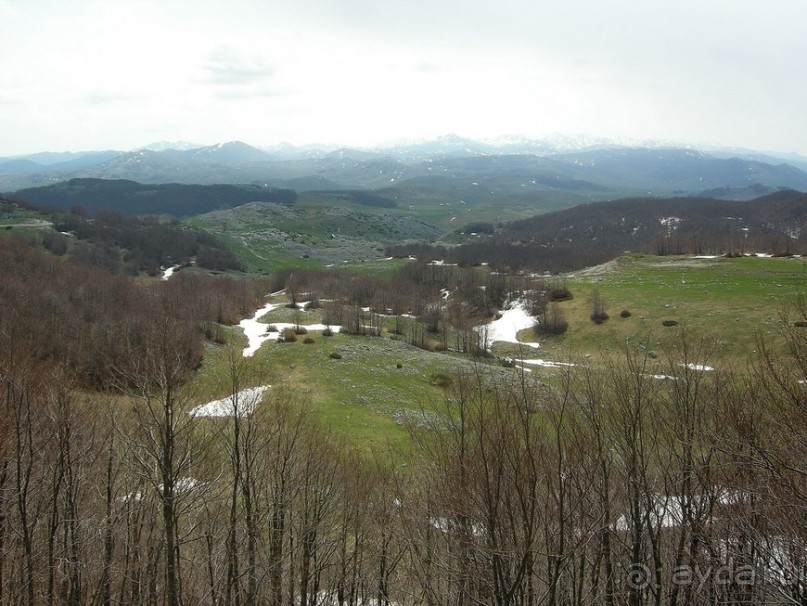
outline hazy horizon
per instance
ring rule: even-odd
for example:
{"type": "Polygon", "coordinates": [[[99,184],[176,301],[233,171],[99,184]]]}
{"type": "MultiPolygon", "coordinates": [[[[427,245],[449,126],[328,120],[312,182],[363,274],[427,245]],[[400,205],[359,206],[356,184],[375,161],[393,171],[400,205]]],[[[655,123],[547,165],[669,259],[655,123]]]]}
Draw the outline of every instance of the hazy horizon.
{"type": "Polygon", "coordinates": [[[218,141],[159,140],[128,148],[108,148],[41,149],[31,152],[4,155],[0,154],[2,159],[32,158],[38,156],[53,156],[45,164],[57,161],[55,155],[79,155],[87,153],[110,152],[130,153],[144,150],[157,151],[190,151],[234,143],[241,143],[268,153],[276,152],[305,153],[314,151],[328,153],[341,149],[382,153],[387,150],[402,150],[410,146],[430,146],[455,137],[485,146],[498,147],[508,149],[519,147],[515,140],[522,139],[527,153],[527,145],[543,143],[557,146],[557,153],[563,153],[604,148],[690,149],[706,153],[732,153],[752,155],[757,154],[768,155],[782,159],[807,160],[807,155],[798,152],[769,149],[756,149],[740,146],[698,145],[683,141],[662,140],[614,139],[593,136],[582,133],[571,134],[551,133],[541,137],[528,137],[513,133],[492,137],[472,138],[456,133],[447,133],[431,138],[425,137],[393,140],[367,145],[351,145],[338,142],[317,141],[298,143],[282,141],[265,145],[252,141],[233,139],[218,141]]]}
{"type": "Polygon", "coordinates": [[[334,3],[321,0],[237,0],[232,3],[173,1],[80,0],[63,5],[43,0],[0,0],[0,29],[4,42],[0,65],[5,80],[0,88],[0,157],[47,151],[130,150],[161,141],[192,141],[204,145],[237,140],[262,148],[280,144],[376,147],[403,140],[429,140],[451,133],[480,141],[513,133],[535,140],[558,134],[623,141],[661,141],[688,146],[807,154],[807,116],[801,107],[807,94],[807,79],[799,60],[807,51],[807,4],[797,0],[762,3],[750,0],[669,3],[664,0],[542,0],[465,1],[381,3],[359,0],[334,3]]]}

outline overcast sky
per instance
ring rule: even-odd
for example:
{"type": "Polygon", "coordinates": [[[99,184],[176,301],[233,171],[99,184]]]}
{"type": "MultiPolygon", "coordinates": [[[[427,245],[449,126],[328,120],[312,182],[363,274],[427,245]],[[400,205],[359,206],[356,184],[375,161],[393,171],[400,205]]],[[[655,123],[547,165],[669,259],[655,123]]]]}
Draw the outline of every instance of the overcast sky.
{"type": "Polygon", "coordinates": [[[807,0],[228,0],[0,0],[0,156],[50,150],[131,149],[161,140],[185,140],[203,144],[240,140],[255,145],[326,143],[361,146],[430,138],[449,133],[480,139],[513,133],[536,138],[552,133],[740,147],[807,154],[807,0]]]}

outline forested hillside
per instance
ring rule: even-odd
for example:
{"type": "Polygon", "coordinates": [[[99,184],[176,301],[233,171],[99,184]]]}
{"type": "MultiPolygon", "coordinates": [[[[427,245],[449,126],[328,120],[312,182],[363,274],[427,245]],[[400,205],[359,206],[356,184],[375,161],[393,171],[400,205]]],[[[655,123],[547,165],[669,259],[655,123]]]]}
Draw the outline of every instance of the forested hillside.
{"type": "Polygon", "coordinates": [[[753,253],[778,254],[807,254],[807,194],[788,190],[744,202],[734,202],[704,198],[651,198],[625,199],[587,204],[502,225],[491,234],[493,225],[472,225],[463,231],[479,230],[470,242],[454,247],[412,245],[387,247],[387,254],[399,256],[415,255],[421,258],[438,259],[465,264],[488,263],[498,268],[525,269],[556,272],[571,271],[607,261],[626,251],[643,252],[654,254],[734,254],[753,253]]]}
{"type": "MultiPolygon", "coordinates": [[[[805,383],[807,379],[807,303],[802,299],[771,303],[773,286],[798,288],[798,260],[776,268],[754,314],[755,349],[740,360],[704,330],[695,335],[685,327],[688,306],[670,302],[669,284],[718,304],[729,269],[710,281],[680,258],[643,314],[669,332],[651,340],[649,323],[625,309],[613,320],[626,337],[600,351],[555,362],[544,359],[549,344],[581,343],[579,310],[565,317],[563,305],[580,303],[565,277],[543,277],[518,269],[562,271],[603,262],[628,249],[662,254],[804,253],[806,195],[787,190],[745,203],[696,198],[616,200],[504,224],[475,220],[453,234],[463,245],[390,247],[406,258],[375,276],[341,268],[274,267],[269,280],[202,273],[242,267],[217,238],[174,221],[140,218],[101,208],[111,195],[131,213],[138,195],[153,201],[165,192],[125,183],[72,183],[99,206],[51,216],[4,199],[2,209],[11,222],[0,240],[0,410],[7,422],[0,434],[0,603],[49,604],[412,605],[588,606],[593,605],[803,603],[807,537],[805,383]],[[491,325],[514,311],[531,321],[530,341],[490,342],[491,325]],[[244,347],[247,321],[264,304],[282,328],[256,321],[259,353],[244,347]],[[379,431],[370,440],[344,430],[351,415],[360,431],[379,431]],[[155,278],[166,266],[195,264],[163,280],[155,278]],[[304,326],[303,316],[321,321],[315,336],[304,326]]],[[[416,233],[409,223],[376,217],[354,226],[359,213],[314,210],[319,199],[304,213],[271,203],[206,216],[207,224],[286,227],[310,245],[367,231],[394,235],[416,233]]],[[[395,198],[333,189],[318,195],[379,212],[399,212],[395,198]]],[[[599,291],[588,286],[586,325],[599,326],[607,316],[599,291]]],[[[710,313],[698,326],[741,313],[710,313]]],[[[740,272],[746,259],[719,259],[740,272]]],[[[766,280],[762,266],[752,280],[766,280]]]]}
{"type": "Polygon", "coordinates": [[[128,217],[116,212],[101,210],[91,219],[75,214],[61,215],[54,224],[55,232],[46,232],[41,236],[44,247],[58,254],[67,254],[70,259],[91,266],[101,266],[113,273],[125,273],[133,275],[143,272],[153,276],[169,266],[183,266],[193,264],[200,268],[212,270],[244,270],[243,265],[219,240],[204,231],[184,229],[177,223],[161,223],[155,220],[128,217]]]}
{"type": "Polygon", "coordinates": [[[291,190],[276,189],[253,185],[191,185],[170,183],[155,185],[143,185],[133,181],[83,178],[71,180],[44,187],[22,189],[15,192],[15,197],[44,209],[65,211],[81,209],[85,212],[93,213],[99,210],[111,210],[130,215],[166,215],[184,217],[222,208],[228,208],[254,201],[276,202],[283,204],[294,204],[297,194],[291,190]]]}
{"type": "MultiPolygon", "coordinates": [[[[462,373],[434,375],[444,394],[442,401],[425,402],[403,422],[410,435],[407,448],[366,450],[311,412],[310,393],[266,372],[267,358],[244,357],[241,337],[225,326],[252,313],[271,284],[181,273],[167,281],[135,280],[59,259],[18,238],[0,238],[0,410],[6,420],[0,441],[0,600],[10,603],[281,604],[455,604],[548,605],[801,603],[806,592],[802,574],[807,545],[805,381],[807,374],[807,307],[802,299],[783,308],[777,341],[760,339],[748,368],[712,368],[709,337],[680,331],[677,344],[659,359],[626,343],[624,353],[560,368],[547,383],[527,373],[487,364],[484,355],[462,373]],[[214,392],[222,399],[207,403],[200,395],[214,392]]],[[[387,307],[421,305],[425,332],[434,302],[466,292],[477,296],[480,315],[529,283],[492,273],[486,283],[474,282],[475,271],[419,262],[389,283],[343,274],[289,272],[280,280],[291,303],[315,300],[313,288],[345,304],[341,321],[354,348],[380,331],[366,329],[364,305],[382,324],[387,307]]],[[[340,382],[340,360],[332,358],[317,371],[340,382]]],[[[468,307],[458,306],[460,320],[473,320],[468,307]]],[[[356,398],[372,385],[354,384],[356,398]]],[[[436,315],[438,333],[447,317],[436,315]]]]}

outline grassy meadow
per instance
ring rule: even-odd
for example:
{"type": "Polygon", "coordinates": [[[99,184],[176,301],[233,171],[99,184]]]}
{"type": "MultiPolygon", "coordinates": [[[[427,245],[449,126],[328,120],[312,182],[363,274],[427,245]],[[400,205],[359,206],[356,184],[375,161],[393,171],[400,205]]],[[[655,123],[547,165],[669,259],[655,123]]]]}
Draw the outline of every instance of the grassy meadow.
{"type": "MultiPolygon", "coordinates": [[[[272,339],[264,343],[254,356],[241,359],[248,369],[245,387],[269,384],[272,390],[287,390],[328,427],[362,452],[397,451],[408,446],[408,428],[428,421],[443,404],[445,378],[458,372],[471,371],[476,362],[460,356],[425,351],[388,336],[380,337],[355,336],[336,333],[328,338],[313,330],[291,343],[279,343],[272,339]],[[308,336],[314,343],[305,343],[308,336]]],[[[227,330],[227,345],[207,345],[203,364],[194,387],[194,397],[198,404],[228,396],[230,357],[233,353],[239,357],[246,340],[238,328],[227,330]]],[[[279,308],[265,315],[262,321],[269,327],[273,322],[299,322],[303,325],[318,323],[321,319],[319,310],[297,312],[286,308],[279,308]]],[[[494,364],[494,372],[511,372],[494,364]]]]}
{"type": "MultiPolygon", "coordinates": [[[[718,367],[744,367],[756,348],[756,336],[775,340],[782,321],[781,313],[786,303],[807,290],[807,261],[795,258],[704,258],[625,255],[605,265],[579,272],[567,278],[574,298],[558,304],[569,324],[567,333],[557,336],[537,336],[530,328],[519,333],[520,340],[541,343],[538,349],[499,342],[492,349],[494,356],[474,360],[458,354],[430,352],[409,345],[388,334],[378,338],[337,334],[327,338],[315,330],[291,343],[265,342],[253,357],[242,359],[249,369],[247,387],[268,384],[275,390],[289,390],[318,418],[348,442],[364,452],[404,450],[409,442],[407,427],[439,413],[444,397],[445,376],[480,366],[499,374],[520,373],[519,368],[505,368],[501,358],[532,358],[594,366],[607,359],[619,359],[629,351],[650,354],[650,370],[662,374],[674,371],[670,360],[678,354],[683,337],[691,348],[693,362],[718,367]],[[591,294],[597,291],[610,318],[598,326],[589,319],[591,294]],[[663,326],[669,320],[677,322],[676,326],[663,326]],[[623,310],[630,311],[629,317],[620,317],[623,310]]],[[[228,328],[226,345],[209,345],[194,391],[199,404],[228,394],[228,346],[239,356],[246,340],[239,328],[228,328]]],[[[302,325],[322,322],[322,310],[296,311],[282,306],[263,316],[263,323],[298,322],[302,325]]],[[[552,385],[563,371],[557,367],[527,366],[531,378],[552,385]]]]}
{"type": "Polygon", "coordinates": [[[542,350],[557,356],[570,352],[584,355],[623,351],[626,343],[642,344],[649,351],[665,352],[675,348],[682,334],[692,343],[702,343],[710,353],[710,359],[742,365],[755,350],[757,337],[774,339],[781,324],[781,313],[788,302],[807,291],[807,260],[798,258],[764,258],[760,257],[718,258],[669,257],[640,255],[625,255],[603,266],[582,271],[569,277],[569,286],[574,294],[574,299],[558,304],[570,325],[565,335],[542,339],[542,350]],[[602,299],[610,319],[598,325],[590,321],[591,297],[596,291],[602,299]],[[631,314],[622,318],[623,310],[631,314]]]}

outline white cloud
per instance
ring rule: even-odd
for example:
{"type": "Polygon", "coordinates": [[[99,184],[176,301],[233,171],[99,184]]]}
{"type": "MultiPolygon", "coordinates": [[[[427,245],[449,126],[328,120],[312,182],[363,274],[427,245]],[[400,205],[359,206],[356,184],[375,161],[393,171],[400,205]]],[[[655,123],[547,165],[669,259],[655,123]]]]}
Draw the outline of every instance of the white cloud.
{"type": "Polygon", "coordinates": [[[84,0],[68,3],[0,0],[0,28],[4,41],[0,70],[3,75],[0,154],[58,148],[136,147],[152,139],[229,140],[240,137],[254,143],[326,141],[359,144],[456,132],[471,136],[493,136],[504,133],[589,132],[594,135],[705,141],[807,152],[802,104],[807,83],[799,58],[806,53],[807,2],[791,0],[762,4],[751,0],[669,1],[663,0],[590,0],[410,1],[405,4],[360,0],[335,3],[316,0],[153,1],[84,0]]]}

